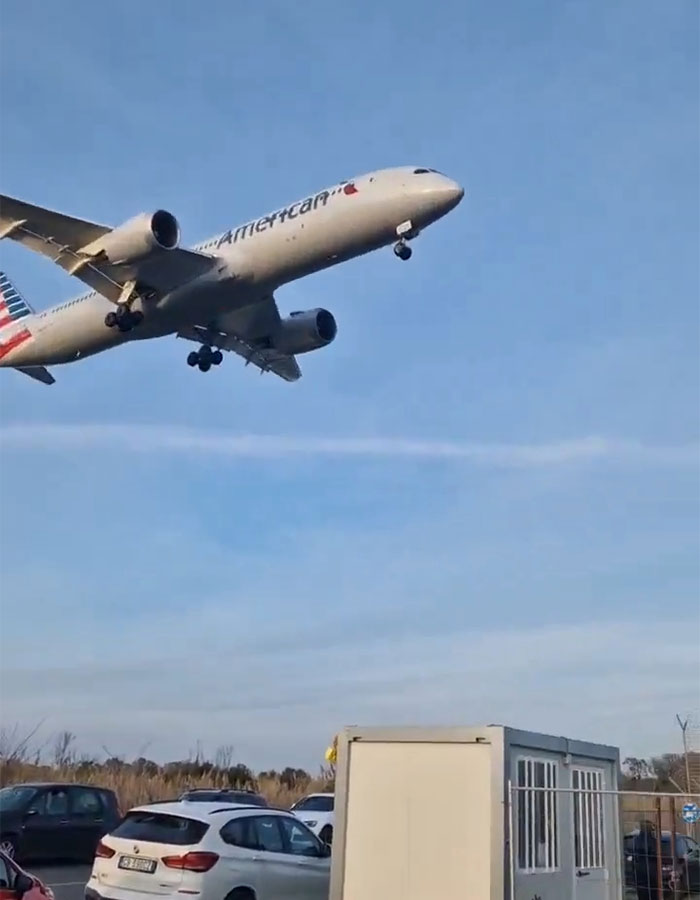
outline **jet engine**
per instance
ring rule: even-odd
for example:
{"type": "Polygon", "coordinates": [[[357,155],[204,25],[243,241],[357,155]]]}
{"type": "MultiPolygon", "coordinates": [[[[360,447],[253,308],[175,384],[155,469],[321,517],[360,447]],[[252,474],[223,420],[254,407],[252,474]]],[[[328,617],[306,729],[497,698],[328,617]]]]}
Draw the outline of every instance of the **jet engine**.
{"type": "Polygon", "coordinates": [[[135,217],[101,237],[97,243],[97,247],[112,264],[127,264],[139,262],[157,250],[169,250],[177,248],[180,237],[180,228],[177,219],[166,210],[158,210],[153,213],[143,213],[135,217]]]}
{"type": "Polygon", "coordinates": [[[317,308],[312,310],[294,312],[281,321],[279,327],[272,338],[272,343],[275,349],[282,353],[293,355],[300,354],[315,350],[328,345],[335,339],[337,332],[337,325],[335,319],[331,313],[324,309],[317,308]]]}

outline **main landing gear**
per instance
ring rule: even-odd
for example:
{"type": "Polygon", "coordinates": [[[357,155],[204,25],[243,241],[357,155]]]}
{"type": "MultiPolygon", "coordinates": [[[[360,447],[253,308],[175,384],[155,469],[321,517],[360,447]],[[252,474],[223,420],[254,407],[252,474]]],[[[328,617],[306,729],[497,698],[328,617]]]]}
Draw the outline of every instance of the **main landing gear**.
{"type": "Polygon", "coordinates": [[[221,364],[223,360],[223,353],[219,350],[212,351],[211,347],[207,345],[203,345],[199,351],[194,351],[190,352],[187,358],[187,364],[191,367],[199,367],[200,371],[205,372],[209,370],[212,365],[217,366],[221,364]]]}
{"type": "Polygon", "coordinates": [[[119,304],[115,311],[109,311],[105,317],[105,325],[109,328],[117,327],[121,333],[125,333],[130,331],[142,322],[144,317],[143,313],[139,310],[132,310],[125,304],[119,304]]]}
{"type": "Polygon", "coordinates": [[[137,284],[135,280],[129,280],[123,285],[115,310],[109,312],[105,317],[105,325],[109,328],[118,328],[120,332],[129,332],[144,320],[143,311],[131,309],[133,304],[137,299],[152,299],[155,295],[152,290],[143,288],[137,289],[137,284]]]}
{"type": "Polygon", "coordinates": [[[418,231],[413,225],[412,220],[407,220],[396,228],[396,233],[399,239],[393,248],[395,255],[402,260],[406,261],[411,258],[413,252],[407,242],[412,239],[418,236],[418,231]]]}

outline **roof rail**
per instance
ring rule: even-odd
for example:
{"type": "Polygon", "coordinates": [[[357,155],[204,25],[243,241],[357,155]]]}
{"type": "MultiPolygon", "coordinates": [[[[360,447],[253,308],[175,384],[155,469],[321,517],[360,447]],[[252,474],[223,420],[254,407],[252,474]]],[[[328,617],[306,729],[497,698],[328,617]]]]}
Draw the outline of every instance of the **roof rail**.
{"type": "Polygon", "coordinates": [[[235,812],[241,810],[257,810],[262,816],[270,812],[280,812],[289,813],[289,809],[269,806],[263,807],[253,804],[240,804],[230,807],[224,807],[210,811],[208,814],[211,815],[227,812],[235,812]]]}

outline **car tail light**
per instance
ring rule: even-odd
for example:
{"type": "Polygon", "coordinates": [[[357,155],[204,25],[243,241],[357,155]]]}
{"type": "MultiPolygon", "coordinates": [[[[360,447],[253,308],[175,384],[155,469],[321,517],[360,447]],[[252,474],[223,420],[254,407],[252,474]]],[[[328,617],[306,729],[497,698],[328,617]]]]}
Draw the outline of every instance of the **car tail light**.
{"type": "Polygon", "coordinates": [[[219,859],[219,855],[211,852],[191,851],[182,856],[169,856],[162,859],[163,864],[169,868],[178,869],[195,872],[207,872],[214,866],[219,859]]]}
{"type": "Polygon", "coordinates": [[[116,851],[100,841],[97,846],[95,853],[95,857],[98,858],[110,859],[115,855],[116,851]]]}

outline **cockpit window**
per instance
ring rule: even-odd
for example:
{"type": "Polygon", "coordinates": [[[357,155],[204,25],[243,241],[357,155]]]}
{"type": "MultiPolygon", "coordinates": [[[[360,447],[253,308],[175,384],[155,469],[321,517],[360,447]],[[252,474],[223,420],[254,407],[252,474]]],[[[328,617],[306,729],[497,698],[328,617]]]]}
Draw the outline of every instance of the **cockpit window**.
{"type": "Polygon", "coordinates": [[[441,174],[437,170],[429,168],[416,168],[412,174],[425,174],[430,173],[441,174]]]}

